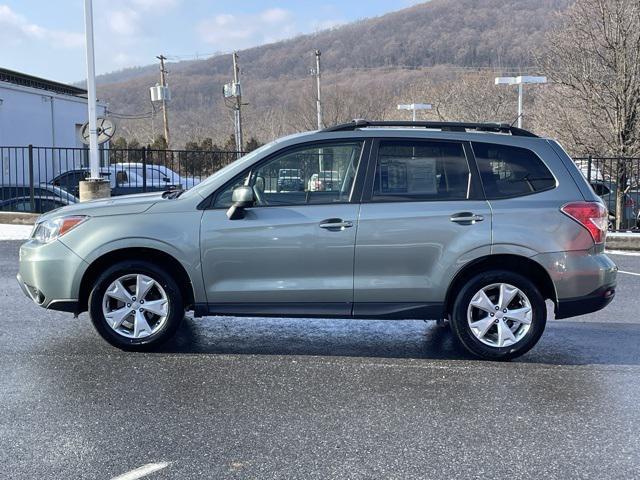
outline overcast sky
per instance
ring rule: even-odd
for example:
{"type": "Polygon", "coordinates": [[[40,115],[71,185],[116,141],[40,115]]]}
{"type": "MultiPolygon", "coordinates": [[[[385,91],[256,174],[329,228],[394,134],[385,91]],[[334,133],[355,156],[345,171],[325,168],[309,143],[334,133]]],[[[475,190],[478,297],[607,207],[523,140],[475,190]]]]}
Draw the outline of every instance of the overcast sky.
{"type": "MultiPolygon", "coordinates": [[[[399,9],[419,2],[415,0],[287,0],[276,2],[253,0],[220,1],[216,0],[94,0],[94,15],[97,74],[104,73],[128,67],[153,63],[157,54],[164,53],[172,60],[202,57],[217,52],[227,52],[291,37],[301,33],[308,33],[399,9]]],[[[0,66],[34,75],[64,82],[74,82],[86,78],[84,34],[83,0],[0,0],[0,66]]]]}

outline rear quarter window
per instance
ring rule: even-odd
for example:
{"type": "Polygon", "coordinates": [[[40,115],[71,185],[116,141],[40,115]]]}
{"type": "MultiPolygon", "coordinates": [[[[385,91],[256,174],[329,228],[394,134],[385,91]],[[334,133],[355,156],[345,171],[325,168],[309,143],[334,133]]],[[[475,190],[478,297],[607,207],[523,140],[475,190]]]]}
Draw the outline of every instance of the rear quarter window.
{"type": "Polygon", "coordinates": [[[527,195],[555,188],[556,180],[545,164],[533,151],[525,148],[487,143],[473,142],[472,146],[484,188],[487,199],[501,199],[527,195]]]}

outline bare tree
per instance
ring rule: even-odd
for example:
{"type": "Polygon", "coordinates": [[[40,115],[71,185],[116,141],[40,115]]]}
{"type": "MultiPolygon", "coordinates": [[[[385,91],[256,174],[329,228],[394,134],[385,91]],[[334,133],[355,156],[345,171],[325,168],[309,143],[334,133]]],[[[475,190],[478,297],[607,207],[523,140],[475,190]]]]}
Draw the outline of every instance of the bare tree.
{"type": "MultiPolygon", "coordinates": [[[[574,4],[563,13],[559,25],[547,35],[547,49],[540,61],[549,77],[558,84],[557,93],[564,97],[564,108],[574,110],[567,118],[582,116],[582,122],[568,122],[565,126],[574,138],[586,145],[593,145],[595,138],[602,147],[601,154],[606,153],[618,157],[636,156],[640,151],[640,2],[636,0],[577,0],[574,4]]],[[[617,186],[616,211],[616,228],[620,229],[622,220],[622,204],[625,192],[630,187],[628,165],[620,159],[612,175],[617,186]]]]}
{"type": "MultiPolygon", "coordinates": [[[[505,122],[512,122],[516,117],[516,106],[517,98],[515,89],[494,86],[494,78],[499,72],[475,72],[459,74],[449,78],[432,78],[428,77],[421,81],[417,82],[404,93],[396,98],[393,107],[398,103],[426,102],[433,105],[433,109],[428,113],[423,113],[420,118],[432,118],[440,121],[505,122]]],[[[395,113],[395,118],[402,114],[395,113]]]]}

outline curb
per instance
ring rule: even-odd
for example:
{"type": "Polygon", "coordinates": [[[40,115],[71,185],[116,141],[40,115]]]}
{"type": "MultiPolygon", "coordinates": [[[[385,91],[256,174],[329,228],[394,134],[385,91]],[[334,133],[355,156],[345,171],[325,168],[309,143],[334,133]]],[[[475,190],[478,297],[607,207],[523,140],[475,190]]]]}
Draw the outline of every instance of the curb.
{"type": "Polygon", "coordinates": [[[33,225],[38,217],[41,215],[37,214],[27,213],[13,212],[0,212],[0,224],[23,225],[33,225]]]}
{"type": "Polygon", "coordinates": [[[608,233],[606,239],[606,248],[611,250],[634,251],[640,251],[640,234],[618,233],[608,233]]]}

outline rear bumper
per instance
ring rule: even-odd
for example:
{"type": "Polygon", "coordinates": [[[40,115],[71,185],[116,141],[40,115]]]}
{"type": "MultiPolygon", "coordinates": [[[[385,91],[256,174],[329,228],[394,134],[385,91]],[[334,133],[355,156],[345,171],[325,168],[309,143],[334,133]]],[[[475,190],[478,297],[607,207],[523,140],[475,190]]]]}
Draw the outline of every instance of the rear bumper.
{"type": "Polygon", "coordinates": [[[571,251],[540,254],[532,258],[540,263],[546,270],[553,282],[557,301],[556,318],[566,318],[590,313],[601,309],[608,305],[614,297],[617,277],[617,268],[614,262],[603,252],[597,252],[591,251],[571,251]]]}
{"type": "Polygon", "coordinates": [[[591,294],[582,297],[558,300],[556,319],[560,319],[583,315],[600,310],[607,306],[613,299],[615,295],[615,285],[612,285],[600,288],[591,294]]]}

